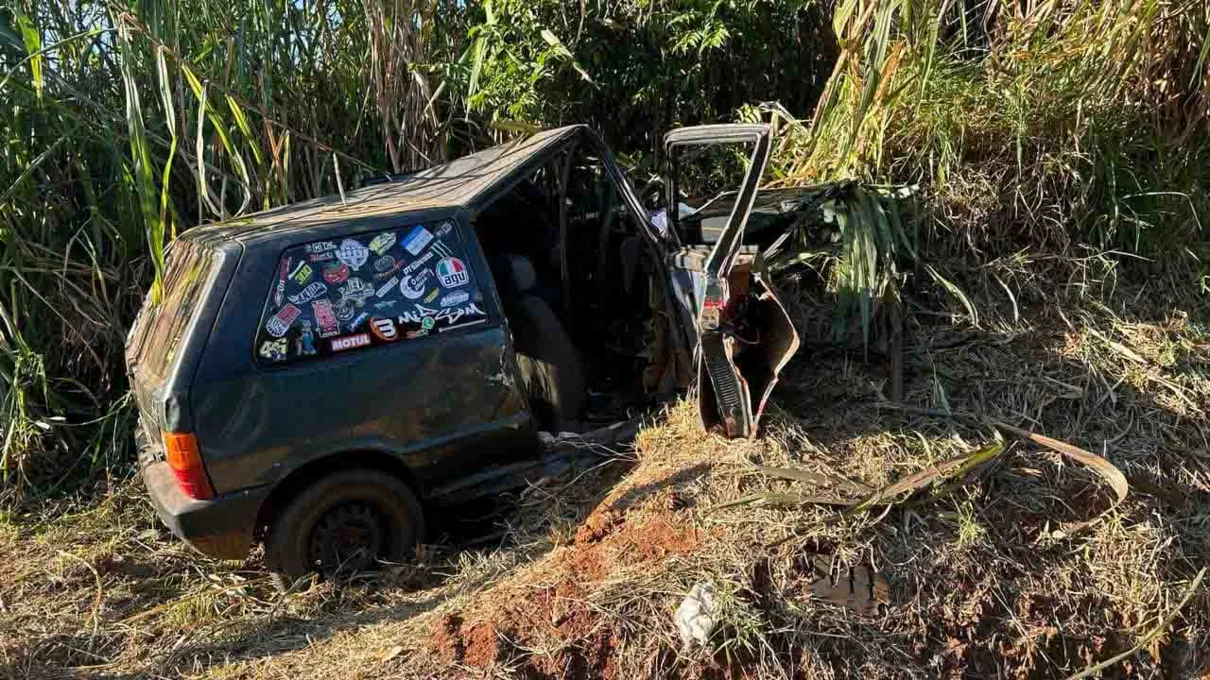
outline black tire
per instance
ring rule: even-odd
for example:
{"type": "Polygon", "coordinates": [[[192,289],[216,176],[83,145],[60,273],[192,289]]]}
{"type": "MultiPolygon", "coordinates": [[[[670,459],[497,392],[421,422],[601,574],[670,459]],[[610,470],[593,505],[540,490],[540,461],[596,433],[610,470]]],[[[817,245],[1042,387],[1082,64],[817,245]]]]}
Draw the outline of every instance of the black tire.
{"type": "Polygon", "coordinates": [[[281,510],[271,524],[265,542],[265,559],[278,584],[288,586],[296,580],[313,572],[328,577],[373,568],[380,562],[399,562],[410,558],[424,531],[422,508],[415,495],[405,483],[386,472],[369,469],[355,469],[333,473],[316,481],[293,497],[281,510]]]}

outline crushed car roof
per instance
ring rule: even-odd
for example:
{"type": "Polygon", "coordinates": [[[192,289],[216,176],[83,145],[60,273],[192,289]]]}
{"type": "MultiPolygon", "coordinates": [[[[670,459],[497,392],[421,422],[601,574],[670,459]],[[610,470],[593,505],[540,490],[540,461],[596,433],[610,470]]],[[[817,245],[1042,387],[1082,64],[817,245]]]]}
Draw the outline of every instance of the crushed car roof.
{"type": "Polygon", "coordinates": [[[194,239],[230,239],[242,242],[266,240],[315,227],[341,224],[414,211],[461,207],[475,209],[502,187],[511,184],[516,174],[528,172],[537,167],[529,161],[540,160],[550,150],[579,135],[591,133],[585,125],[574,125],[541,132],[497,146],[388,182],[365,187],[346,193],[343,202],[339,196],[327,196],[186,231],[194,239]]]}

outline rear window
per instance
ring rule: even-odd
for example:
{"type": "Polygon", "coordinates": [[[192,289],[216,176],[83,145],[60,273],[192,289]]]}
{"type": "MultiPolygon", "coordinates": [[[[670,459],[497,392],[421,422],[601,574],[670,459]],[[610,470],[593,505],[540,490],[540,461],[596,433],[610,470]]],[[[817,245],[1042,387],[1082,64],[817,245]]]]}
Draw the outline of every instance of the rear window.
{"type": "Polygon", "coordinates": [[[145,370],[160,381],[166,377],[180,348],[187,328],[201,307],[201,297],[213,272],[217,257],[213,250],[188,240],[173,242],[167,257],[162,299],[156,305],[149,294],[136,329],[134,344],[136,361],[140,371],[145,370]]]}
{"type": "Polygon", "coordinates": [[[277,365],[400,342],[482,324],[487,318],[482,306],[482,293],[467,262],[464,245],[452,219],[433,224],[421,224],[298,245],[284,251],[277,265],[255,341],[255,352],[259,363],[277,365]]]}

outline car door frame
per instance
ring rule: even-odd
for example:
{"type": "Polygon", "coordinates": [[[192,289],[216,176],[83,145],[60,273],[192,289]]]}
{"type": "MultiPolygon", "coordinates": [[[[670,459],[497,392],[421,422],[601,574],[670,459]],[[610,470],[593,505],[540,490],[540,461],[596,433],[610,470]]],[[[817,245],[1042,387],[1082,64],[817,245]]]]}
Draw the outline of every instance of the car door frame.
{"type": "Polygon", "coordinates": [[[735,338],[729,335],[728,323],[739,305],[731,290],[730,276],[742,246],[744,232],[759,190],[759,182],[767,165],[771,146],[771,127],[766,124],[722,124],[686,127],[674,130],[665,135],[665,183],[669,234],[676,239],[681,231],[677,186],[680,150],[689,147],[703,147],[727,144],[752,144],[752,149],[745,175],[735,195],[735,200],[726,224],[705,262],[702,274],[704,283],[701,296],[685,295],[698,308],[686,310],[693,322],[695,335],[694,360],[700,418],[707,429],[719,427],[730,437],[755,436],[760,417],[781,371],[799,347],[799,338],[763,267],[763,261],[758,254],[751,273],[759,299],[771,309],[769,324],[775,332],[763,339],[770,344],[767,354],[767,374],[759,377],[760,390],[754,406],[751,387],[756,376],[746,376],[735,360],[735,338]]]}

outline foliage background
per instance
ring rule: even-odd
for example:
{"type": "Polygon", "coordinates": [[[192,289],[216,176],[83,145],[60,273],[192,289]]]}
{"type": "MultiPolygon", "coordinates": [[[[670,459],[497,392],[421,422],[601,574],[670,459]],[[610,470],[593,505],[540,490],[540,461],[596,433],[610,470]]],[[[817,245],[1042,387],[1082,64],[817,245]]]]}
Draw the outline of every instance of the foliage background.
{"type": "MultiPolygon", "coordinates": [[[[1019,300],[1046,298],[1024,266],[1062,268],[1096,257],[1113,276],[1141,276],[1160,267],[1195,296],[1205,292],[1201,219],[1207,201],[1207,4],[1173,0],[838,0],[577,0],[466,2],[459,0],[89,0],[67,1],[4,0],[0,12],[0,431],[3,436],[0,499],[6,504],[86,489],[130,472],[133,426],[122,359],[124,332],[162,267],[164,245],[188,227],[355,186],[370,174],[412,170],[498,141],[529,125],[593,124],[624,157],[640,186],[658,169],[658,138],[675,125],[754,118],[775,119],[781,128],[771,181],[794,183],[852,178],[920,186],[920,266],[943,282],[979,273],[1019,300]]],[[[894,238],[880,238],[875,221],[853,219],[835,259],[839,284],[871,292],[895,272],[894,238]]],[[[956,322],[978,324],[976,308],[954,305],[956,322]]]]}

